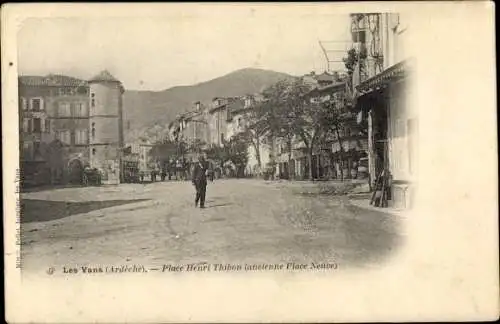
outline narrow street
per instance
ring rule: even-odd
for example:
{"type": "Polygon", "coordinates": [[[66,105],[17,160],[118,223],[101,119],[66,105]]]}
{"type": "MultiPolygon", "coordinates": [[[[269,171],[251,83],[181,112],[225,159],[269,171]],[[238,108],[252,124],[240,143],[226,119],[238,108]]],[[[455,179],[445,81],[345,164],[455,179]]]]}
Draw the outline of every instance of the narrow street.
{"type": "Polygon", "coordinates": [[[304,194],[306,184],[233,179],[216,181],[208,185],[206,209],[194,208],[193,188],[190,182],[160,182],[148,184],[123,184],[118,186],[53,189],[22,194],[23,215],[22,220],[23,244],[22,248],[23,268],[28,272],[41,272],[52,266],[59,270],[63,266],[140,264],[150,266],[171,263],[206,262],[217,263],[336,262],[340,268],[382,266],[384,260],[394,254],[402,242],[401,219],[384,213],[365,210],[351,205],[348,199],[332,196],[304,194]]]}

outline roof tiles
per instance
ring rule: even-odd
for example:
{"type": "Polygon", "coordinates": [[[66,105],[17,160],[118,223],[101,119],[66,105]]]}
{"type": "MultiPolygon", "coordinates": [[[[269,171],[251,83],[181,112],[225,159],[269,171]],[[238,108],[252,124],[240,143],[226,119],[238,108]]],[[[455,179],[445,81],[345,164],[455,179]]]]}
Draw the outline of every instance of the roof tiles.
{"type": "Polygon", "coordinates": [[[19,80],[20,84],[28,86],[55,86],[59,87],[64,86],[73,87],[82,86],[86,86],[88,85],[87,81],[67,76],[50,74],[46,76],[19,76],[19,80]]]}

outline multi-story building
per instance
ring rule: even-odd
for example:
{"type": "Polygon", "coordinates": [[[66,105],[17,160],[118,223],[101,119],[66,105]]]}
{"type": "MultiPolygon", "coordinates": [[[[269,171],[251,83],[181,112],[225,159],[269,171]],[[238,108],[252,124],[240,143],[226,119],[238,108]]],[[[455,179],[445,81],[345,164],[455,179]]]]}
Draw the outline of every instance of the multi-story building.
{"type": "Polygon", "coordinates": [[[125,146],[129,149],[129,155],[137,156],[138,164],[139,171],[146,172],[150,170],[150,167],[153,161],[152,152],[153,144],[146,140],[142,140],[137,143],[130,143],[125,146]]]}
{"type": "Polygon", "coordinates": [[[255,107],[263,98],[258,94],[253,94],[251,95],[246,95],[229,103],[229,113],[226,133],[229,140],[235,136],[243,132],[247,132],[246,137],[248,144],[248,160],[245,172],[248,175],[257,175],[262,172],[265,167],[270,163],[273,158],[273,155],[271,141],[267,137],[249,130],[248,127],[251,124],[255,107]]]}
{"type": "Polygon", "coordinates": [[[229,111],[228,105],[234,102],[238,98],[227,98],[217,97],[213,99],[211,104],[208,110],[208,123],[210,131],[210,135],[209,142],[212,145],[222,146],[227,139],[227,122],[230,116],[229,111]]]}
{"type": "Polygon", "coordinates": [[[107,71],[103,71],[98,75],[89,80],[90,102],[89,124],[91,132],[89,145],[90,151],[90,167],[101,170],[103,182],[109,184],[116,184],[120,182],[121,178],[121,171],[120,159],[124,145],[123,122],[123,106],[122,97],[124,90],[122,84],[107,71]]]}
{"type": "MultiPolygon", "coordinates": [[[[21,165],[24,183],[30,185],[73,183],[78,184],[82,182],[83,176],[84,166],[101,167],[102,161],[110,149],[108,142],[113,141],[115,145],[115,152],[119,152],[123,142],[123,134],[121,116],[121,97],[123,90],[122,85],[107,72],[103,72],[97,77],[87,81],[61,75],[35,76],[19,76],[20,131],[21,165]],[[101,154],[93,154],[93,149],[101,146],[101,154]],[[113,84],[117,91],[105,91],[113,84]]],[[[119,153],[113,155],[119,164],[119,153]]],[[[102,170],[105,176],[107,180],[106,171],[102,170]]],[[[120,174],[118,166],[118,179],[120,174]]]]}
{"type": "Polygon", "coordinates": [[[194,143],[204,144],[208,143],[210,139],[209,129],[207,121],[207,111],[203,104],[199,101],[195,103],[195,109],[191,111],[187,112],[180,117],[180,121],[182,126],[182,136],[188,144],[196,144],[194,143]]]}
{"type": "Polygon", "coordinates": [[[410,85],[412,76],[411,71],[411,65],[413,61],[406,50],[405,41],[410,37],[411,29],[408,25],[409,19],[402,14],[386,13],[372,13],[368,14],[351,14],[353,41],[357,48],[366,48],[367,58],[358,62],[356,71],[353,76],[353,84],[357,93],[356,106],[362,120],[366,120],[368,127],[369,170],[372,186],[383,170],[389,172],[392,178],[392,203],[397,206],[404,207],[410,207],[416,170],[414,164],[416,160],[416,151],[415,144],[417,128],[417,113],[412,104],[411,98],[413,89],[410,85]]]}
{"type": "MultiPolygon", "coordinates": [[[[328,140],[314,147],[311,162],[309,163],[306,147],[301,139],[296,136],[292,138],[290,143],[283,139],[278,140],[277,146],[277,160],[278,164],[277,173],[282,177],[294,179],[304,179],[308,177],[310,168],[313,179],[328,178],[357,178],[363,175],[357,172],[360,159],[366,155],[367,141],[360,133],[360,127],[354,123],[345,123],[339,134],[332,135],[328,140]],[[342,142],[343,152],[339,151],[342,142]]],[[[312,89],[304,98],[312,104],[333,101],[337,109],[341,109],[347,113],[348,107],[346,100],[347,93],[346,76],[340,72],[316,74],[313,72],[302,77],[302,81],[312,89]]]]}
{"type": "MultiPolygon", "coordinates": [[[[196,159],[196,155],[200,152],[193,152],[193,144],[197,143],[206,144],[196,148],[202,151],[207,149],[211,146],[222,146],[238,134],[246,130],[246,128],[252,117],[252,113],[256,103],[261,99],[259,94],[245,96],[225,98],[219,97],[213,99],[210,105],[206,106],[199,102],[195,102],[195,109],[180,115],[174,121],[169,124],[169,130],[171,138],[179,142],[185,142],[191,149],[191,154],[185,154],[185,157],[196,159]]],[[[248,161],[245,172],[247,175],[261,173],[260,169],[268,164],[271,160],[272,152],[271,147],[264,136],[260,136],[259,138],[249,139],[248,156],[248,161]]]]}

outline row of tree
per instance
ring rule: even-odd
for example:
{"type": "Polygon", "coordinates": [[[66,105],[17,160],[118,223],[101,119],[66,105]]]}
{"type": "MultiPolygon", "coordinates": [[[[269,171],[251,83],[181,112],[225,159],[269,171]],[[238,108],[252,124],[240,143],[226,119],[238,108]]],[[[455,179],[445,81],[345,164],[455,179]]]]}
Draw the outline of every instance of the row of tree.
{"type": "Polygon", "coordinates": [[[218,146],[214,145],[210,146],[200,140],[195,140],[189,143],[181,139],[173,139],[165,138],[161,141],[157,141],[153,146],[151,150],[151,155],[153,162],[162,164],[172,160],[175,161],[180,160],[185,161],[187,156],[204,153],[210,161],[215,163],[214,167],[223,170],[229,161],[234,167],[235,176],[243,176],[245,168],[248,162],[248,146],[249,144],[243,134],[239,134],[225,142],[223,146],[218,146]]]}
{"type": "MultiPolygon", "coordinates": [[[[293,81],[281,81],[267,89],[263,93],[264,100],[256,105],[250,114],[249,122],[244,133],[247,139],[254,147],[257,154],[257,160],[260,165],[259,147],[261,139],[268,137],[285,144],[288,152],[288,164],[291,168],[292,150],[293,144],[299,141],[305,150],[309,166],[312,165],[312,158],[315,150],[325,145],[330,145],[334,137],[339,143],[341,148],[340,161],[342,161],[344,129],[352,122],[353,116],[346,108],[345,100],[311,101],[309,95],[311,87],[298,79],[293,81]]],[[[308,167],[308,178],[312,179],[313,175],[311,167],[308,167]]],[[[331,158],[333,159],[333,152],[331,158]]]]}
{"type": "MultiPolygon", "coordinates": [[[[153,147],[154,157],[158,160],[169,158],[179,158],[190,152],[197,153],[205,152],[208,158],[216,162],[222,169],[228,160],[236,167],[238,176],[242,174],[248,161],[248,147],[252,146],[255,152],[258,165],[262,171],[262,165],[260,153],[261,143],[264,139],[269,139],[273,142],[277,140],[286,144],[288,155],[288,164],[291,168],[292,150],[294,142],[300,141],[305,149],[308,162],[308,178],[313,179],[312,166],[312,158],[315,150],[325,145],[330,145],[334,138],[340,145],[340,151],[336,158],[330,150],[331,162],[335,159],[341,164],[340,171],[340,178],[344,179],[343,169],[344,156],[347,152],[343,144],[346,135],[344,131],[346,127],[355,127],[354,117],[350,109],[350,92],[343,89],[341,100],[314,101],[310,100],[311,86],[305,83],[300,77],[291,81],[283,80],[265,89],[262,94],[263,100],[256,103],[246,116],[247,121],[244,131],[234,136],[221,147],[212,146],[207,149],[205,144],[200,141],[196,141],[190,144],[180,141],[164,140],[153,147]]],[[[360,69],[366,55],[362,50],[359,54],[353,49],[347,53],[344,62],[348,72],[347,78],[341,81],[347,83],[346,89],[351,89],[352,77],[357,65],[360,69]]],[[[273,153],[271,164],[275,165],[273,153]]],[[[363,131],[362,127],[357,130],[363,131]]]]}
{"type": "MultiPolygon", "coordinates": [[[[350,109],[352,102],[352,82],[356,67],[363,71],[366,57],[366,49],[362,48],[358,53],[354,48],[348,51],[347,55],[343,60],[348,73],[344,79],[339,81],[346,83],[346,87],[342,93],[343,100],[311,101],[311,87],[300,78],[290,81],[281,81],[264,90],[262,94],[264,99],[257,104],[249,114],[247,126],[243,136],[254,148],[259,166],[261,168],[260,145],[263,138],[269,138],[277,140],[286,144],[288,155],[288,166],[291,167],[292,151],[294,141],[301,141],[305,149],[309,166],[312,166],[312,159],[315,149],[331,143],[333,138],[340,143],[340,150],[337,158],[340,164],[341,179],[344,179],[343,169],[344,157],[347,152],[344,147],[343,141],[346,136],[344,130],[349,127],[363,134],[363,127],[359,127],[353,122],[354,116],[350,109]]],[[[313,179],[312,167],[308,167],[308,178],[313,179]]],[[[334,159],[333,153],[329,150],[332,163],[334,159]]]]}

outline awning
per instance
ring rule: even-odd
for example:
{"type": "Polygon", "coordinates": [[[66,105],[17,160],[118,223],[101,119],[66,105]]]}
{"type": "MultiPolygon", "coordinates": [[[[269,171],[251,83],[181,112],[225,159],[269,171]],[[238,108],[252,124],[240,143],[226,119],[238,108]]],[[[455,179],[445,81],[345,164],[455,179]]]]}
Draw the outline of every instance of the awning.
{"type": "Polygon", "coordinates": [[[398,80],[406,77],[410,69],[410,64],[412,61],[408,60],[404,60],[392,66],[378,74],[364,81],[356,87],[359,96],[361,96],[372,91],[382,89],[386,87],[391,83],[398,80]]]}

